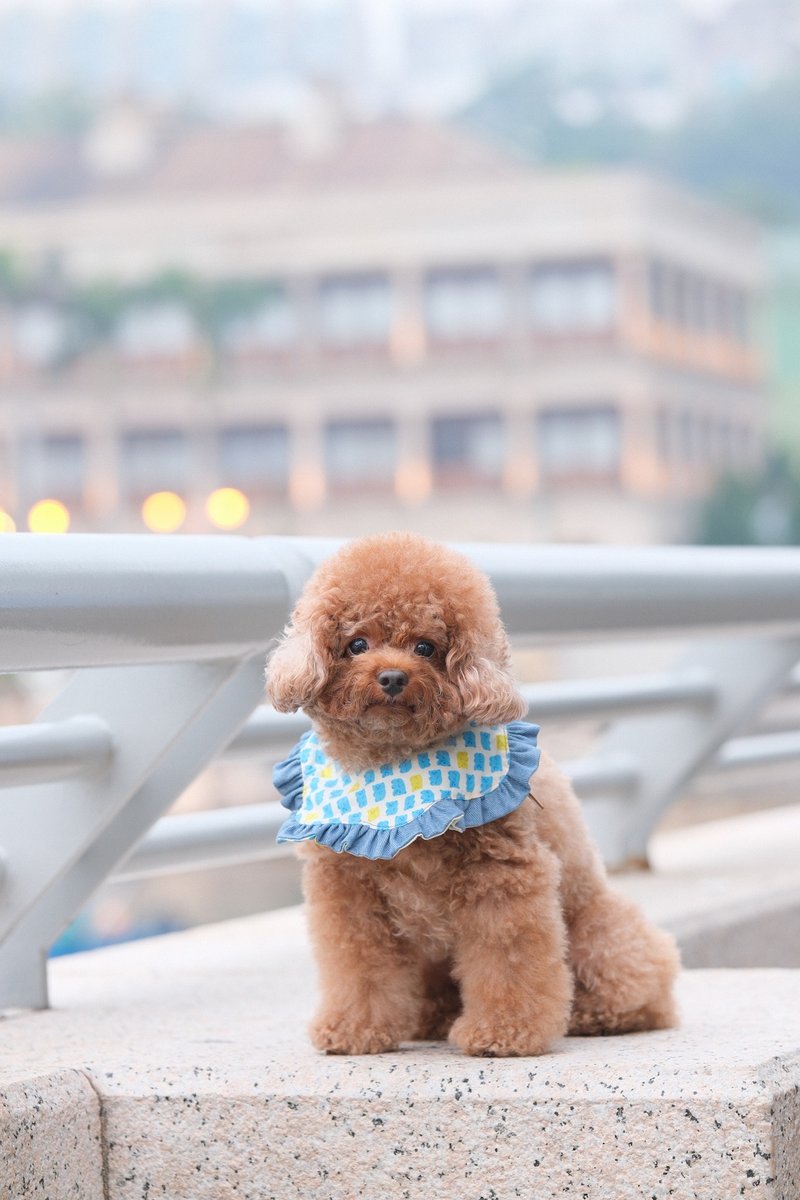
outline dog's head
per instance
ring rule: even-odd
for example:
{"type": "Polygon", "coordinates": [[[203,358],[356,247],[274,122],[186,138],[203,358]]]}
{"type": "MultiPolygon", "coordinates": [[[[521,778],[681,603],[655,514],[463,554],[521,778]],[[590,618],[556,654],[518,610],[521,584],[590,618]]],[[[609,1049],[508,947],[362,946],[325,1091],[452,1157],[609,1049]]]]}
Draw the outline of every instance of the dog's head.
{"type": "Polygon", "coordinates": [[[422,536],[399,533],[370,537],[350,543],[323,564],[307,584],[283,638],[269,661],[267,692],[276,710],[294,711],[302,707],[321,728],[347,734],[363,746],[419,749],[473,721],[480,724],[501,723],[522,716],[526,707],[509,673],[509,648],[490,581],[464,557],[422,536]]]}

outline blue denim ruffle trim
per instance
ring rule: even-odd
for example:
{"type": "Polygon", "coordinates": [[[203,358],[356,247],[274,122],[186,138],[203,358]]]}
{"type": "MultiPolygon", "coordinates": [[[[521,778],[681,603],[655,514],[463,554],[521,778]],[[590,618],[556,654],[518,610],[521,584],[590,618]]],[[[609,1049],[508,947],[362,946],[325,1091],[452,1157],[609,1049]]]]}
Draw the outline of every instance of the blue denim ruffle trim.
{"type": "Polygon", "coordinates": [[[515,810],[528,795],[531,777],[538,767],[541,752],[537,745],[539,726],[523,722],[511,722],[507,726],[509,741],[509,771],[497,788],[486,795],[469,800],[442,798],[408,824],[391,829],[378,829],[366,825],[329,822],[300,825],[295,814],[302,804],[303,784],[300,748],[311,733],[304,734],[289,756],[274,767],[273,781],[281,796],[281,803],[292,812],[279,831],[277,841],[281,843],[313,840],[334,850],[374,859],[390,859],[417,838],[432,839],[452,828],[460,831],[489,823],[515,810]]]}

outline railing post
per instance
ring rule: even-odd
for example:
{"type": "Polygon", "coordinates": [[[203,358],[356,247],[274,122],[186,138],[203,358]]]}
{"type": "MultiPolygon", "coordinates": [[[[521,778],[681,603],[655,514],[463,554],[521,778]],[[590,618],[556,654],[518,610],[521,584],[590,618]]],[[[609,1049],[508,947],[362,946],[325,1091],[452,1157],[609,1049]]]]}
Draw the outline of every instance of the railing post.
{"type": "Polygon", "coordinates": [[[0,838],[9,864],[0,898],[0,1007],[43,1007],[47,996],[39,965],[41,955],[96,889],[184,789],[238,731],[263,694],[263,656],[242,662],[184,663],[80,672],[41,717],[46,721],[59,721],[92,710],[109,728],[116,749],[107,766],[86,777],[6,789],[0,807],[0,838]]]}
{"type": "Polygon", "coordinates": [[[800,656],[800,639],[740,638],[696,643],[677,669],[701,669],[715,684],[715,699],[707,704],[668,712],[654,718],[649,714],[624,718],[611,723],[595,752],[600,759],[624,754],[633,755],[637,768],[636,777],[624,792],[596,796],[586,803],[587,820],[607,863],[615,867],[647,863],[647,842],[661,815],[696,773],[712,762],[720,747],[752,718],[764,701],[783,684],[800,656]]]}

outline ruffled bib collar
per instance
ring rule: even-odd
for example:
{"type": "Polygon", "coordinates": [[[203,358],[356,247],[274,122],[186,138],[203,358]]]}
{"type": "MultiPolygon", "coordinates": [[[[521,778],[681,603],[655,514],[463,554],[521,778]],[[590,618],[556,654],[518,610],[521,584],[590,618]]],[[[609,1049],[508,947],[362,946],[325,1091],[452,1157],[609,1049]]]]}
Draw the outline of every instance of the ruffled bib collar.
{"type": "Polygon", "coordinates": [[[469,727],[422,752],[360,772],[348,772],[329,756],[314,730],[302,736],[289,757],[274,767],[274,783],[291,814],[278,833],[278,842],[316,841],[337,851],[377,859],[389,859],[418,837],[430,839],[451,829],[462,830],[493,821],[518,807],[528,794],[531,776],[538,767],[540,753],[536,742],[539,726],[515,721],[507,725],[469,727]]]}

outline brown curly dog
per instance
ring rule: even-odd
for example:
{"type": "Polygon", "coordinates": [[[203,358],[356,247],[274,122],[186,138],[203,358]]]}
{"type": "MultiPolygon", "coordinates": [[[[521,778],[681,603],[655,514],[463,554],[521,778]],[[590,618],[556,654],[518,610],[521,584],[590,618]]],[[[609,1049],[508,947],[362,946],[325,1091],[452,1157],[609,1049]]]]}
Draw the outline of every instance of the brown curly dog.
{"type": "MultiPolygon", "coordinates": [[[[309,923],[323,997],[310,1031],[314,1046],[329,1053],[364,1054],[393,1050],[406,1040],[447,1038],[470,1055],[542,1055],[564,1034],[612,1034],[669,1027],[676,1021],[671,989],[679,964],[673,939],[649,924],[635,906],[611,889],[568,781],[544,752],[527,796],[514,810],[483,825],[416,837],[393,857],[376,859],[334,850],[311,839],[301,842],[309,923]]],[[[469,727],[514,723],[527,709],[509,673],[509,647],[490,582],[462,555],[420,536],[397,533],[354,541],[323,563],[307,585],[268,667],[268,695],[278,711],[305,710],[327,755],[345,772],[363,772],[432,748],[469,727]]]]}

